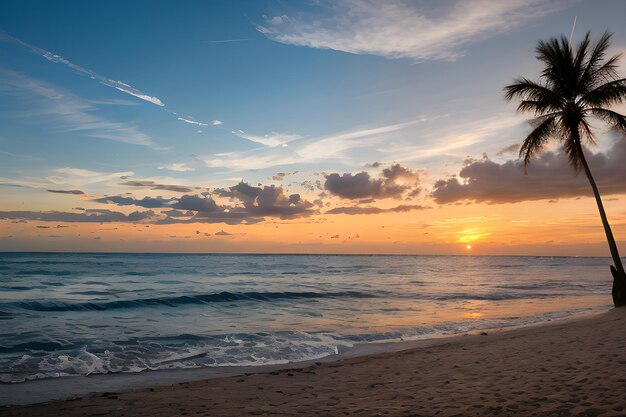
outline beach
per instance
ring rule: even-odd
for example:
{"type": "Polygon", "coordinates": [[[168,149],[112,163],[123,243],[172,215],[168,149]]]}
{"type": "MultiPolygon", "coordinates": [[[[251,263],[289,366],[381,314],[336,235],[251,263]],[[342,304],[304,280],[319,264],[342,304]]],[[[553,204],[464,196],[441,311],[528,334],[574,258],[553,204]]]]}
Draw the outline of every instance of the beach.
{"type": "Polygon", "coordinates": [[[53,415],[76,416],[112,415],[123,416],[163,416],[186,415],[227,416],[268,415],[287,416],[345,415],[362,416],[479,416],[483,415],[548,416],[626,416],[626,309],[613,309],[605,313],[512,330],[492,331],[440,339],[421,347],[315,364],[306,367],[240,375],[139,390],[132,392],[98,393],[80,398],[35,405],[4,408],[0,413],[10,416],[36,416],[53,415]]]}

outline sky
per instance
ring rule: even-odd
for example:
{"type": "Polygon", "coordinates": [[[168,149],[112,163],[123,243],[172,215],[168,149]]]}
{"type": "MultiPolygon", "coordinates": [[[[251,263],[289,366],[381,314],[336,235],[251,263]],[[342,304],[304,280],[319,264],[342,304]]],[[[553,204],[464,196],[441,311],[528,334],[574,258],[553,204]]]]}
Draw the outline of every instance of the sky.
{"type": "MultiPolygon", "coordinates": [[[[531,165],[527,176],[517,154],[520,142],[531,130],[527,118],[503,99],[503,87],[519,76],[537,79],[541,69],[534,52],[537,41],[571,33],[575,17],[574,43],[590,30],[597,39],[606,29],[613,32],[611,53],[626,52],[625,1],[524,0],[505,2],[469,0],[379,2],[375,1],[167,1],[97,2],[0,1],[0,251],[40,251],[481,254],[608,256],[607,244],[588,182],[569,167],[557,143],[552,143],[531,165]]],[[[598,144],[586,151],[619,246],[626,254],[626,141],[597,122],[598,144]]]]}

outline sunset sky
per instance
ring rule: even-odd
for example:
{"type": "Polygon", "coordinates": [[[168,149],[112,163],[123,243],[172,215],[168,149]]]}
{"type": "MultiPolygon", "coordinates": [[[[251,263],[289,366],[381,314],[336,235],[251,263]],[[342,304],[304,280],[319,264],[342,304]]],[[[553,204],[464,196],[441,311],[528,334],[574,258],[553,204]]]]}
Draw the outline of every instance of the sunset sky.
{"type": "MultiPolygon", "coordinates": [[[[528,177],[517,157],[518,145],[530,130],[525,115],[516,114],[514,103],[505,103],[501,89],[519,75],[537,79],[541,69],[533,54],[538,40],[570,33],[576,15],[575,43],[589,29],[596,39],[607,29],[614,32],[612,53],[626,52],[626,1],[464,1],[383,3],[375,1],[240,1],[46,2],[0,1],[0,251],[101,251],[359,253],[587,255],[608,256],[606,241],[587,180],[569,167],[556,143],[529,167],[528,177]]],[[[620,247],[626,253],[626,141],[597,123],[599,144],[587,153],[620,247]]],[[[620,73],[626,77],[626,60],[620,73]]]]}

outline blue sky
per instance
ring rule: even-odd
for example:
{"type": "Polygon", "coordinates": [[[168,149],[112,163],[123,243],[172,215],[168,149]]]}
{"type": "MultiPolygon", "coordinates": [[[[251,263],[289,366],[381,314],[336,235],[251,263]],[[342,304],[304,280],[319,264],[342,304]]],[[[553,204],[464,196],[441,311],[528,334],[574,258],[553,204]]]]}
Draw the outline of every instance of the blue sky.
{"type": "Polygon", "coordinates": [[[501,163],[514,156],[499,151],[518,142],[529,129],[524,118],[502,99],[502,87],[518,74],[537,76],[539,67],[533,58],[536,41],[571,31],[574,16],[579,16],[574,40],[589,30],[598,35],[607,29],[614,31],[615,53],[624,49],[626,39],[623,22],[626,6],[623,1],[583,1],[451,2],[332,2],[245,1],[21,2],[0,1],[0,182],[8,198],[2,204],[1,210],[69,210],[78,204],[71,196],[47,194],[46,189],[78,190],[95,197],[131,192],[140,198],[150,193],[120,185],[120,178],[196,187],[200,190],[234,186],[241,179],[250,184],[275,184],[306,196],[310,189],[303,182],[323,179],[323,173],[356,173],[376,162],[401,165],[420,173],[422,189],[428,190],[436,180],[458,173],[467,157],[481,158],[484,152],[501,163]],[[292,182],[271,179],[278,173],[294,173],[292,182]]]}

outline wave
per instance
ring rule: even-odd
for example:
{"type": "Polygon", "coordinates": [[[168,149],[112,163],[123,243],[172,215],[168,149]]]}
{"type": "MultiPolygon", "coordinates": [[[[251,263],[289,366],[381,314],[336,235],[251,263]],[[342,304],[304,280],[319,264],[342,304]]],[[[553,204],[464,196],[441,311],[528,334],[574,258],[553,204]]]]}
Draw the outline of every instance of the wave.
{"type": "Polygon", "coordinates": [[[223,302],[252,301],[270,302],[275,300],[288,299],[312,299],[346,297],[357,298],[374,298],[376,295],[353,291],[345,291],[343,292],[248,292],[238,293],[224,292],[209,294],[187,295],[181,296],[98,302],[70,302],[49,300],[45,301],[33,301],[11,302],[0,304],[0,311],[17,308],[25,310],[45,312],[84,311],[96,311],[150,307],[175,307],[187,305],[198,305],[223,302]]]}

